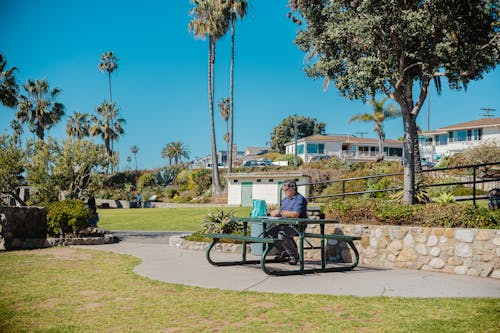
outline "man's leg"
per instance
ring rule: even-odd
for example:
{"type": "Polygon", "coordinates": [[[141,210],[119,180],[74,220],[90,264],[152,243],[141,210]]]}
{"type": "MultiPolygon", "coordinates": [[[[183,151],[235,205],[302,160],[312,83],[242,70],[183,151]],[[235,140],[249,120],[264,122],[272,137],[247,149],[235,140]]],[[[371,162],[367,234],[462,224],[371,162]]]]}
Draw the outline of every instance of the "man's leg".
{"type": "Polygon", "coordinates": [[[282,245],[284,249],[288,254],[290,256],[290,260],[289,263],[293,265],[297,264],[297,263],[299,259],[299,254],[297,248],[297,246],[293,238],[293,237],[297,235],[296,231],[292,228],[288,227],[283,227],[278,233],[278,238],[283,240],[282,245]]]}
{"type": "MultiPolygon", "coordinates": [[[[275,256],[275,259],[285,259],[289,256],[287,252],[285,250],[283,246],[282,242],[279,242],[275,243],[274,247],[278,252],[279,254],[275,256]]],[[[277,225],[271,228],[267,233],[267,235],[276,238],[282,239],[279,235],[281,230],[281,226],[277,225]]]]}

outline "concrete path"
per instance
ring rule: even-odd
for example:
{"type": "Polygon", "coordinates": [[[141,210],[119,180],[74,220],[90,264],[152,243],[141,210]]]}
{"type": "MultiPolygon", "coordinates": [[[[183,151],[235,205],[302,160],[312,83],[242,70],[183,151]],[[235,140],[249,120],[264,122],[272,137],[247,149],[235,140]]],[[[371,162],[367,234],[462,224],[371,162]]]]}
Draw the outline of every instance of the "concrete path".
{"type": "MultiPolygon", "coordinates": [[[[277,277],[265,275],[258,265],[218,267],[210,265],[205,258],[205,252],[201,251],[184,250],[168,244],[171,237],[179,237],[179,233],[163,232],[112,232],[121,239],[121,242],[107,245],[81,246],[83,247],[132,255],[141,259],[142,263],[135,268],[135,273],[157,280],[207,288],[215,288],[232,290],[286,293],[373,296],[430,297],[481,297],[500,298],[500,280],[421,271],[380,268],[359,266],[353,271],[277,277]]],[[[225,258],[241,258],[241,255],[227,254],[216,254],[225,258]]],[[[285,263],[280,265],[289,266],[285,263]]]]}

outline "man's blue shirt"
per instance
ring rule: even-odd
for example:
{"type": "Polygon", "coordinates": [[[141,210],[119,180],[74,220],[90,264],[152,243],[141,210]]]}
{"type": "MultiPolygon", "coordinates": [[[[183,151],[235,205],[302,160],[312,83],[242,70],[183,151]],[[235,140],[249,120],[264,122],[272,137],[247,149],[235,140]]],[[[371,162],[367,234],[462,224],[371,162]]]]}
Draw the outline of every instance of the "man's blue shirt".
{"type": "Polygon", "coordinates": [[[292,198],[285,197],[282,201],[280,206],[280,210],[298,212],[299,214],[299,218],[307,218],[307,201],[300,193],[296,193],[292,198]]]}

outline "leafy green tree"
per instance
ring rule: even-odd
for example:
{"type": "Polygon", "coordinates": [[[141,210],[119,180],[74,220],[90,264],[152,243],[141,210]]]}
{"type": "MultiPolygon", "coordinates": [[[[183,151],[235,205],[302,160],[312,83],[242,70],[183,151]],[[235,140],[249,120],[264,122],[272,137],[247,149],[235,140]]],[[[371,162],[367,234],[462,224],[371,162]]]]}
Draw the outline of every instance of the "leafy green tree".
{"type": "Polygon", "coordinates": [[[0,193],[9,195],[22,205],[24,206],[27,204],[18,196],[18,190],[21,185],[23,185],[24,179],[22,175],[24,171],[24,152],[20,145],[16,144],[16,140],[13,137],[5,135],[0,135],[0,193]]]}
{"type": "Polygon", "coordinates": [[[234,79],[234,72],[235,28],[235,24],[238,19],[242,19],[246,14],[248,5],[246,0],[229,0],[226,4],[228,5],[228,9],[229,19],[231,26],[231,53],[230,76],[229,113],[229,129],[228,134],[229,137],[227,141],[229,149],[228,150],[228,172],[231,173],[232,171],[232,159],[233,157],[232,152],[234,132],[234,101],[233,97],[234,79]]]}
{"type": "Polygon", "coordinates": [[[52,148],[54,139],[49,136],[46,144],[40,141],[29,140],[26,145],[26,182],[36,188],[35,193],[30,196],[30,203],[33,204],[53,202],[58,200],[60,190],[55,181],[51,176],[51,170],[53,166],[53,152],[52,148]]]}
{"type": "Polygon", "coordinates": [[[66,132],[68,136],[74,137],[79,139],[83,139],[84,137],[88,137],[90,134],[90,125],[91,127],[90,119],[90,115],[86,113],[75,112],[72,116],[69,116],[66,125],[66,132]]]}
{"type": "Polygon", "coordinates": [[[402,116],[401,115],[400,111],[392,105],[385,107],[384,105],[388,97],[386,97],[378,101],[373,98],[369,102],[373,107],[373,113],[363,113],[355,115],[349,119],[349,124],[355,121],[364,122],[374,122],[374,130],[377,134],[379,139],[379,152],[382,160],[384,156],[383,151],[383,143],[385,140],[385,133],[383,129],[383,124],[385,120],[392,119],[402,116]]]}
{"type": "Polygon", "coordinates": [[[96,171],[107,166],[107,155],[104,146],[96,144],[88,140],[80,139],[66,139],[60,144],[54,140],[52,143],[52,161],[51,176],[59,189],[66,192],[68,197],[81,199],[88,196],[97,186],[97,180],[96,171]]]}
{"type": "Polygon", "coordinates": [[[139,152],[139,148],[135,145],[131,147],[131,153],[134,155],[136,167],[136,170],[138,170],[137,157],[137,153],[139,152]]]}
{"type": "Polygon", "coordinates": [[[29,123],[30,131],[36,135],[40,141],[44,142],[45,131],[53,127],[56,123],[60,121],[64,115],[64,105],[55,101],[61,90],[57,88],[50,90],[49,85],[46,79],[40,80],[29,80],[22,86],[28,94],[20,96],[20,100],[16,117],[22,124],[29,123]]]}
{"type": "Polygon", "coordinates": [[[458,89],[474,80],[479,80],[499,63],[498,0],[468,0],[446,1],[437,0],[417,1],[404,1],[288,0],[294,15],[292,20],[306,25],[297,34],[296,43],[300,49],[307,53],[308,64],[306,70],[311,78],[325,77],[325,87],[332,81],[342,94],[351,99],[361,99],[381,93],[397,102],[402,113],[405,137],[404,142],[404,204],[413,204],[415,200],[415,148],[418,144],[416,119],[426,98],[430,82],[443,77],[447,77],[450,89],[458,89]]]}
{"type": "Polygon", "coordinates": [[[99,70],[102,72],[107,72],[108,74],[109,92],[110,98],[110,102],[113,102],[112,96],[111,79],[111,75],[118,67],[118,62],[119,58],[118,58],[114,55],[112,51],[108,51],[110,52],[105,52],[101,54],[99,65],[99,70]]]}
{"type": "Polygon", "coordinates": [[[4,56],[0,53],[0,100],[3,105],[7,107],[15,107],[18,102],[17,96],[19,87],[15,79],[14,73],[17,68],[13,67],[9,69],[6,68],[7,62],[4,56]]]}
{"type": "Polygon", "coordinates": [[[325,123],[317,122],[316,118],[312,118],[301,116],[288,116],[279,123],[273,130],[271,134],[271,148],[283,154],[285,153],[285,143],[292,141],[294,139],[295,125],[297,129],[297,139],[317,134],[325,134],[325,123]]]}
{"type": "Polygon", "coordinates": [[[205,39],[207,36],[209,41],[208,64],[208,88],[211,138],[212,164],[212,168],[213,188],[216,195],[220,194],[222,190],[219,173],[216,142],[214,116],[214,68],[216,49],[216,41],[222,37],[228,29],[229,23],[227,12],[227,6],[223,0],[193,0],[195,6],[190,10],[190,14],[194,18],[189,22],[188,29],[194,33],[195,37],[205,39]]]}

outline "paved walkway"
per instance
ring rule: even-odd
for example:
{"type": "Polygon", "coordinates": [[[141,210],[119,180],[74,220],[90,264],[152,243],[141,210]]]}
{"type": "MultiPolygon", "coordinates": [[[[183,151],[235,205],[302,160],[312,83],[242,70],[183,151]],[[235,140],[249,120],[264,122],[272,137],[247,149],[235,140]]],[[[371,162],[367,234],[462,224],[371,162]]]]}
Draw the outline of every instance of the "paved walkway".
{"type": "MultiPolygon", "coordinates": [[[[83,247],[132,255],[141,259],[142,263],[135,268],[135,273],[157,280],[207,288],[215,288],[232,290],[286,293],[373,296],[430,297],[485,297],[500,298],[500,281],[490,278],[473,277],[421,271],[380,268],[358,266],[354,271],[277,277],[265,275],[258,265],[217,267],[211,265],[207,262],[203,251],[184,250],[168,244],[171,237],[179,237],[179,233],[161,232],[112,232],[123,240],[119,243],[104,245],[85,246],[83,247]]],[[[242,257],[231,254],[217,254],[226,257],[235,256],[235,258],[242,257]]]]}

